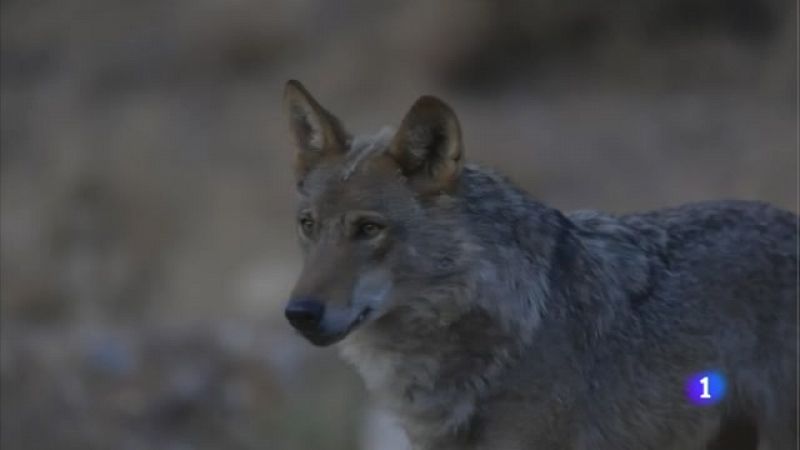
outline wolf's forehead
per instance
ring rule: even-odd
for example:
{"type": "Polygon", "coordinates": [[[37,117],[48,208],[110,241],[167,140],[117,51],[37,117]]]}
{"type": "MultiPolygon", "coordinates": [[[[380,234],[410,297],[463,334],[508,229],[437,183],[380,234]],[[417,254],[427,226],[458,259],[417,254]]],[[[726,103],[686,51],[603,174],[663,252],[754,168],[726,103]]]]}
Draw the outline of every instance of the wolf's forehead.
{"type": "Polygon", "coordinates": [[[339,175],[341,179],[345,181],[351,177],[361,164],[365,160],[374,155],[383,153],[387,150],[394,133],[393,128],[386,126],[374,134],[357,136],[353,138],[346,153],[339,175]]]}
{"type": "Polygon", "coordinates": [[[351,203],[358,204],[370,203],[370,199],[380,204],[381,193],[386,191],[397,170],[395,166],[377,157],[385,153],[389,147],[393,133],[392,128],[386,127],[375,134],[358,136],[352,139],[345,154],[322,162],[307,174],[300,187],[301,203],[305,205],[314,205],[316,210],[333,208],[351,203]]]}

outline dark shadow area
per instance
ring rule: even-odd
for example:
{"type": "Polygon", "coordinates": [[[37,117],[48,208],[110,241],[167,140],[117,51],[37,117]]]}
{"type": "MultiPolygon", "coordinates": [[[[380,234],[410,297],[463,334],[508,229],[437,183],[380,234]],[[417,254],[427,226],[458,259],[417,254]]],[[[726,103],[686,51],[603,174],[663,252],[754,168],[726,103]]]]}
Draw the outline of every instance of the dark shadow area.
{"type": "Polygon", "coordinates": [[[757,450],[758,444],[758,431],[755,423],[751,419],[741,416],[727,420],[723,423],[718,436],[715,440],[708,444],[707,450],[757,450]]]}

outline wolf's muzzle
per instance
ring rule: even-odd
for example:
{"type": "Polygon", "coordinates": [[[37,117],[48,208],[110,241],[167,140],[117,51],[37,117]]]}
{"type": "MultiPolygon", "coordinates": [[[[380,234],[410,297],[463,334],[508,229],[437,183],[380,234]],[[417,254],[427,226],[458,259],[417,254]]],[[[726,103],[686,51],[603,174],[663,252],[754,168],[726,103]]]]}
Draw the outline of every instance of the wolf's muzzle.
{"type": "Polygon", "coordinates": [[[291,300],[285,310],[285,315],[290,324],[299,331],[305,333],[314,332],[318,331],[321,322],[325,311],[325,307],[322,303],[311,300],[291,300]]]}

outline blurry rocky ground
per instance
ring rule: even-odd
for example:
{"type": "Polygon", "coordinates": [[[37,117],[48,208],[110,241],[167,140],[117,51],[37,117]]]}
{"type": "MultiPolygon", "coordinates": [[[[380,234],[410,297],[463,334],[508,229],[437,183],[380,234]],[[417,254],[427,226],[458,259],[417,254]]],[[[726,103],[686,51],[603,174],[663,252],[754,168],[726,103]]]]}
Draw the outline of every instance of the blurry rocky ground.
{"type": "Polygon", "coordinates": [[[595,207],[620,212],[715,198],[762,199],[796,210],[795,2],[787,0],[504,1],[155,0],[2,0],[0,7],[1,42],[0,292],[1,298],[0,443],[3,449],[402,449],[387,420],[371,411],[359,380],[331,351],[312,348],[289,331],[280,313],[300,260],[294,244],[290,145],[279,105],[284,80],[296,77],[357,132],[397,123],[418,94],[434,93],[448,100],[461,116],[469,158],[499,168],[543,200],[563,209],[595,207]]]}

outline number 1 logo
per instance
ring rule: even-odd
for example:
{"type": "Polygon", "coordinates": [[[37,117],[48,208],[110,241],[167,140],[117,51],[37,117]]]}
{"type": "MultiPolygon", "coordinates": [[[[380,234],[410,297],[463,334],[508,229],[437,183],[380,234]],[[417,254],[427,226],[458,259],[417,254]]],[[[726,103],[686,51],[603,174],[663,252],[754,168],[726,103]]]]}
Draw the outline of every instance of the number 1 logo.
{"type": "Polygon", "coordinates": [[[727,384],[725,378],[720,372],[714,371],[706,371],[694,374],[687,378],[684,388],[688,400],[693,404],[699,406],[707,406],[715,404],[722,400],[725,394],[727,384]]]}

